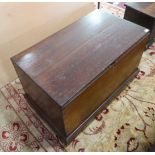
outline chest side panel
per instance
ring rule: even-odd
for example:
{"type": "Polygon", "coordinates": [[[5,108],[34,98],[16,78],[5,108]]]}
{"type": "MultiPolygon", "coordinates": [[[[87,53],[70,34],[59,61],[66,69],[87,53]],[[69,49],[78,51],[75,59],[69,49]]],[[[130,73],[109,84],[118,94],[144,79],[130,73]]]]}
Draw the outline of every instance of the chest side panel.
{"type": "Polygon", "coordinates": [[[25,92],[25,96],[28,102],[43,119],[47,121],[50,126],[52,127],[55,132],[62,136],[66,135],[65,132],[63,120],[62,114],[62,110],[61,109],[54,100],[47,95],[46,92],[41,89],[23,70],[21,70],[19,66],[13,61],[12,61],[19,78],[22,84],[23,88],[25,92]]]}
{"type": "Polygon", "coordinates": [[[100,106],[105,99],[124,81],[125,81],[132,72],[136,69],[138,65],[147,41],[147,38],[146,38],[140,42],[132,49],[126,54],[119,58],[116,63],[112,64],[104,73],[102,76],[101,76],[94,82],[82,93],[78,96],[70,103],[65,107],[63,113],[65,128],[65,129],[68,135],[69,134],[75,130],[88,116],[100,106]]]}

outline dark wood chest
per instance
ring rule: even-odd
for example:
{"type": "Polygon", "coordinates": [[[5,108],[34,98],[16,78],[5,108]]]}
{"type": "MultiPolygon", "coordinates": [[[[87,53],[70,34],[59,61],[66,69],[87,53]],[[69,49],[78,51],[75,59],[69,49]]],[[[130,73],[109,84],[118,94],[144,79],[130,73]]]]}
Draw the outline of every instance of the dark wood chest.
{"type": "Polygon", "coordinates": [[[126,3],[126,8],[125,12],[124,19],[128,20],[142,26],[148,28],[150,31],[149,40],[149,44],[147,45],[151,45],[153,42],[155,38],[155,3],[153,2],[129,2],[131,3],[126,3]]]}
{"type": "Polygon", "coordinates": [[[68,144],[98,113],[102,110],[106,104],[110,102],[113,97],[121,90],[126,83],[133,78],[135,74],[148,38],[148,34],[145,30],[145,28],[137,25],[104,12],[101,10],[99,11],[95,11],[82,18],[78,21],[51,36],[32,47],[11,58],[20,80],[26,93],[27,98],[29,102],[34,108],[48,123],[64,143],[68,144]]]}

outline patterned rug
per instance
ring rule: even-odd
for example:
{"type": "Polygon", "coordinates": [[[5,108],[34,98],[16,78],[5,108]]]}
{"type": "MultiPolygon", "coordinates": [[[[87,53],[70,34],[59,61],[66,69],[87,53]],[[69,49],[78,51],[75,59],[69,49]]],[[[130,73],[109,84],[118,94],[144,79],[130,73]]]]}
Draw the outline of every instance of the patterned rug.
{"type": "MultiPolygon", "coordinates": [[[[65,147],[60,143],[59,139],[55,136],[53,132],[43,120],[36,114],[34,110],[30,108],[23,95],[24,93],[20,82],[18,79],[6,85],[0,89],[0,150],[3,151],[146,151],[155,141],[155,42],[143,55],[141,62],[139,66],[140,70],[139,74],[134,79],[119,96],[115,98],[111,104],[98,115],[90,125],[73,140],[69,146],[65,147]]],[[[117,16],[123,17],[123,9],[118,8],[106,3],[101,7],[117,16]]]]}

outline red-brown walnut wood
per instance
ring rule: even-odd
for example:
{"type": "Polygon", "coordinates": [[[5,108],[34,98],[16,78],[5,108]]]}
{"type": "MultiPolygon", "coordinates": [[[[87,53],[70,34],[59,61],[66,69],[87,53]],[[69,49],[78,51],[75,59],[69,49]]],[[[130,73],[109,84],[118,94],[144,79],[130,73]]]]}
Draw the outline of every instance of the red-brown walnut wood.
{"type": "Polygon", "coordinates": [[[134,74],[137,73],[137,68],[148,38],[148,33],[145,32],[145,28],[132,23],[109,14],[101,10],[97,10],[80,19],[80,20],[74,23],[21,53],[11,58],[20,80],[26,93],[29,102],[34,108],[48,123],[54,130],[63,142],[67,145],[86,125],[91,119],[95,117],[106,104],[121,90],[128,80],[133,78],[134,74]]]}

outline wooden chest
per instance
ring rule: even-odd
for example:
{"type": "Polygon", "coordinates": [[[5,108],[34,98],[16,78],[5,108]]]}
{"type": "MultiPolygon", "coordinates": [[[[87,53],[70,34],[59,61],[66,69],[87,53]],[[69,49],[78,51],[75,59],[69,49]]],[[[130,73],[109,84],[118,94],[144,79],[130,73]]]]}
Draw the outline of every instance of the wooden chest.
{"type": "Polygon", "coordinates": [[[12,61],[28,98],[29,102],[34,108],[48,123],[64,143],[67,144],[85,127],[87,123],[99,113],[103,108],[123,87],[127,81],[131,80],[135,74],[148,38],[148,32],[146,32],[144,27],[139,26],[126,20],[120,19],[101,10],[97,10],[89,14],[81,19],[30,48],[19,54],[11,58],[12,61]]]}
{"type": "Polygon", "coordinates": [[[153,2],[129,2],[131,3],[126,3],[126,8],[125,12],[124,19],[128,20],[144,27],[145,27],[150,30],[149,40],[149,44],[147,45],[151,45],[155,38],[155,3],[153,2]]]}

